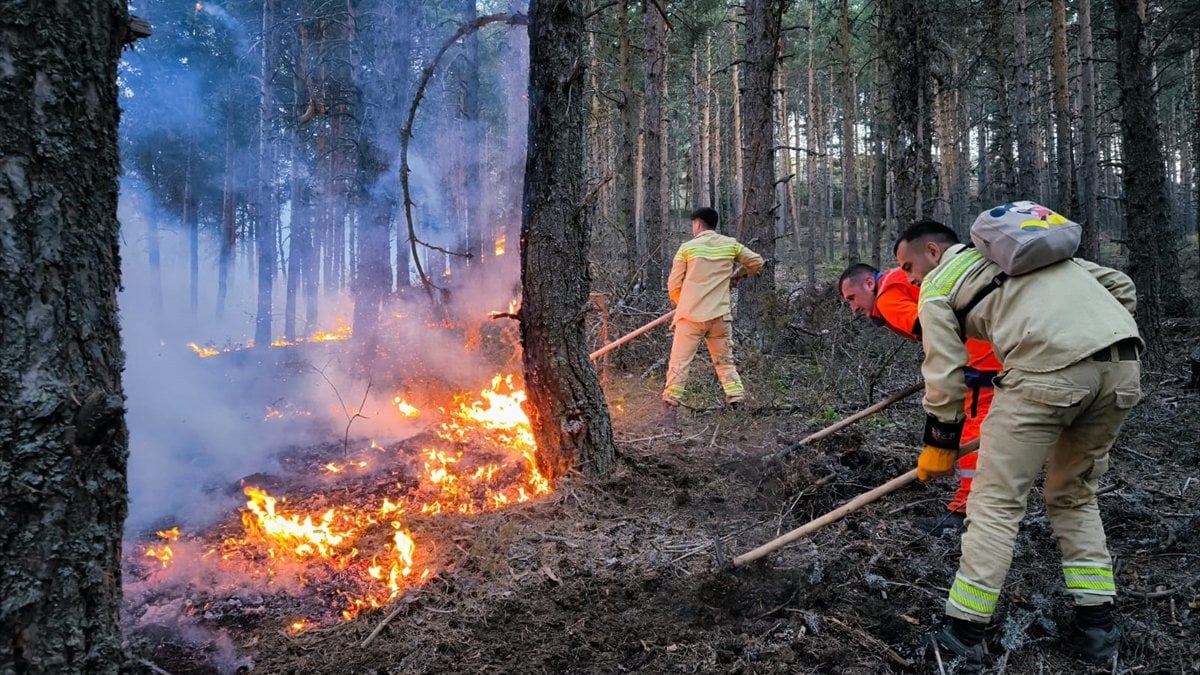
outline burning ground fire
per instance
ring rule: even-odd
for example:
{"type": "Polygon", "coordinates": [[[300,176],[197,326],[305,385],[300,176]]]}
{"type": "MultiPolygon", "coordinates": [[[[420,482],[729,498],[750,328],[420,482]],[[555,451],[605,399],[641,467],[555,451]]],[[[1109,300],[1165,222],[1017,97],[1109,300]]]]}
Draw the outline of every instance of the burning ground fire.
{"type": "Polygon", "coordinates": [[[323,599],[311,616],[287,618],[289,632],[298,633],[340,620],[350,620],[366,609],[382,607],[429,578],[439,543],[434,532],[437,520],[453,514],[472,514],[526,502],[552,491],[549,483],[536,467],[537,448],[527,417],[521,407],[526,395],[510,375],[496,376],[489,387],[474,395],[458,395],[449,406],[421,410],[400,395],[392,399],[396,416],[441,419],[416,452],[413,446],[389,449],[372,443],[363,456],[325,463],[316,469],[325,484],[371,473],[371,487],[357,491],[340,483],[333,489],[294,498],[272,493],[259,485],[246,484],[239,525],[228,523],[208,533],[181,533],[178,527],[157,532],[157,541],[141,548],[139,576],[151,584],[196,565],[259,581],[282,592],[298,587],[323,599]]]}
{"type": "MultiPolygon", "coordinates": [[[[269,344],[273,348],[288,347],[303,343],[313,343],[349,340],[352,335],[352,327],[346,324],[343,318],[337,316],[333,331],[317,331],[308,336],[296,338],[293,342],[286,339],[276,339],[269,344]]],[[[211,345],[207,346],[194,342],[190,342],[186,345],[201,358],[210,358],[225,353],[229,353],[254,348],[254,340],[248,340],[245,344],[236,346],[220,348],[211,345]]]]}

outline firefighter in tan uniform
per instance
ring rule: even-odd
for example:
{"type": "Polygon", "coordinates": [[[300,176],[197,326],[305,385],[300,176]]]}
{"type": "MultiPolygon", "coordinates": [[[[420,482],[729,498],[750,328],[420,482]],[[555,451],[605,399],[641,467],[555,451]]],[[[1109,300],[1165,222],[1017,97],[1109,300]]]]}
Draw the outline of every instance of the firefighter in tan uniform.
{"type": "Polygon", "coordinates": [[[664,423],[673,425],[685,387],[690,366],[701,342],[705,341],[728,403],[735,404],[744,398],[746,391],[734,364],[731,340],[731,311],[730,286],[736,264],[743,266],[738,276],[754,276],[764,267],[763,258],[733,238],[715,232],[720,218],[714,208],[702,207],[691,213],[692,238],[681,245],[674,257],[668,283],[669,296],[676,309],[673,321],[674,335],[663,396],[665,406],[664,423]]]}
{"type": "Polygon", "coordinates": [[[911,228],[901,235],[896,257],[912,282],[921,282],[919,317],[923,328],[926,425],[924,449],[917,463],[926,476],[952,475],[959,439],[965,390],[963,370],[967,360],[964,337],[988,340],[1006,368],[995,381],[994,402],[982,428],[978,467],[967,509],[967,529],[961,540],[961,560],[944,609],[948,619],[933,635],[931,645],[958,661],[960,672],[979,672],[983,664],[983,630],[995,611],[1012,558],[1014,542],[1032,484],[1045,466],[1045,509],[1059,545],[1065,586],[1076,606],[1075,628],[1084,654],[1096,660],[1112,659],[1120,642],[1111,610],[1116,591],[1096,494],[1097,481],[1109,464],[1109,451],[1127,414],[1141,398],[1139,352],[1143,345],[1133,316],[1136,305],[1135,286],[1125,274],[1078,259],[1069,259],[993,284],[1001,269],[970,246],[954,245],[911,228]],[[996,287],[960,319],[957,315],[989,284],[996,287]]]}

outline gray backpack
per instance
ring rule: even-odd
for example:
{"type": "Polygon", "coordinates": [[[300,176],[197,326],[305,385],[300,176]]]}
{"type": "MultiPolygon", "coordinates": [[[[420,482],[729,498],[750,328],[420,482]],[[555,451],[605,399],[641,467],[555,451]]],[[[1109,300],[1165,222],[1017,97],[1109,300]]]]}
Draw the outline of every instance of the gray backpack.
{"type": "Polygon", "coordinates": [[[1030,201],[1017,201],[992,208],[980,214],[970,228],[971,239],[978,251],[985,257],[997,263],[1009,277],[1024,274],[1074,256],[1081,240],[1082,229],[1080,225],[1049,209],[1030,201]]]}
{"type": "Polygon", "coordinates": [[[1028,273],[1057,262],[1072,258],[1080,245],[1082,230],[1081,226],[1050,209],[1030,201],[1016,201],[992,208],[979,214],[970,229],[971,240],[978,251],[986,258],[998,264],[1002,270],[964,306],[955,312],[960,326],[960,333],[965,339],[967,315],[986,297],[1001,286],[1008,277],[1028,273]]]}

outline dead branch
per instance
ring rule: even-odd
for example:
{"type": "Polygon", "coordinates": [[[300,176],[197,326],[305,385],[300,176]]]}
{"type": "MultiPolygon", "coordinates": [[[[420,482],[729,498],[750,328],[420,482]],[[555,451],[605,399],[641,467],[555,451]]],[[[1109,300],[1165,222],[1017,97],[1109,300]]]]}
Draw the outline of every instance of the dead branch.
{"type": "Polygon", "coordinates": [[[429,64],[423,69],[420,81],[413,97],[405,125],[401,131],[401,158],[400,177],[403,194],[404,210],[408,229],[411,252],[422,286],[429,295],[431,302],[436,301],[433,292],[437,287],[425,271],[418,254],[418,245],[453,255],[470,256],[433,246],[419,239],[416,234],[412,213],[412,202],[409,180],[410,166],[408,160],[408,150],[417,111],[429,84],[440,61],[449,48],[463,38],[490,24],[502,22],[512,26],[521,25],[528,25],[528,17],[523,14],[493,14],[479,17],[474,21],[461,26],[442,44],[429,64]]]}
{"type": "Polygon", "coordinates": [[[923,389],[924,383],[918,382],[863,410],[806,437],[777,453],[764,458],[764,463],[771,462],[780,463],[796,450],[812,442],[823,439],[860,420],[875,414],[923,389]]]}

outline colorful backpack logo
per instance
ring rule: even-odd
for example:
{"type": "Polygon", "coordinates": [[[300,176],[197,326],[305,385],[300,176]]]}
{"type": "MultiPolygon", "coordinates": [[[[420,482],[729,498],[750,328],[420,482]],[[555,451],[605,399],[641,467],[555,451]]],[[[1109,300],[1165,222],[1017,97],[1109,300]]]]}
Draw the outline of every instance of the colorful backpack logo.
{"type": "Polygon", "coordinates": [[[978,215],[970,230],[971,239],[981,254],[999,265],[1008,276],[1024,274],[1074,256],[1080,244],[1083,227],[1048,208],[1030,201],[1016,201],[992,208],[978,215]]]}

